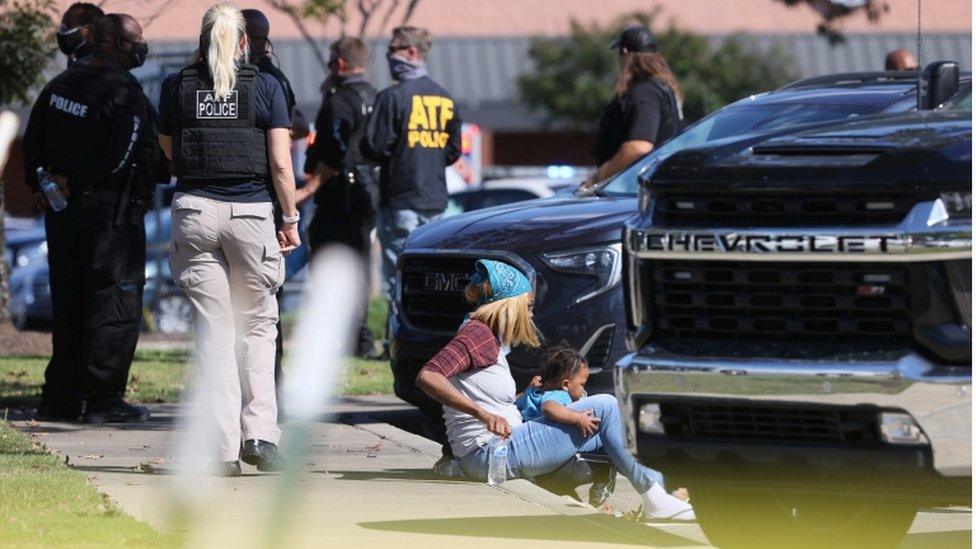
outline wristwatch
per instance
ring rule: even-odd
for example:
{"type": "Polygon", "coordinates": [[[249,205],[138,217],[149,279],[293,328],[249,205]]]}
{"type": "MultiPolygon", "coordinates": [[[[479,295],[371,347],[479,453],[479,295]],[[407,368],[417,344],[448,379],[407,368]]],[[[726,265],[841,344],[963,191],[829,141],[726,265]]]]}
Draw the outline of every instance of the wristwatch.
{"type": "Polygon", "coordinates": [[[282,222],[290,224],[297,224],[300,219],[300,213],[296,212],[295,216],[290,216],[282,215],[282,222]]]}

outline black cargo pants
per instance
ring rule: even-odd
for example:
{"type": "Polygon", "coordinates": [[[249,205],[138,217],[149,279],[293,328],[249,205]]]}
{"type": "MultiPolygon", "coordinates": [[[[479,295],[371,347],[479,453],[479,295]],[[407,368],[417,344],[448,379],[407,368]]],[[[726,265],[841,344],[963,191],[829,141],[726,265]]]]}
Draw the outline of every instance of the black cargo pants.
{"type": "Polygon", "coordinates": [[[359,254],[363,262],[365,287],[364,307],[356,329],[353,351],[358,355],[363,355],[373,350],[375,345],[374,337],[366,322],[368,306],[368,289],[371,272],[371,242],[370,235],[376,223],[376,205],[378,191],[374,191],[375,183],[347,183],[339,178],[332,178],[315,194],[316,210],[308,228],[308,239],[312,258],[317,251],[330,244],[344,244],[359,254]]]}
{"type": "Polygon", "coordinates": [[[116,192],[89,190],[70,197],[68,207],[60,212],[47,211],[45,218],[53,314],[53,355],[46,369],[42,397],[43,403],[65,413],[80,411],[83,400],[90,411],[113,405],[123,398],[140,330],[146,254],[145,226],[142,212],[134,211],[117,227],[114,221],[118,201],[116,192]]]}

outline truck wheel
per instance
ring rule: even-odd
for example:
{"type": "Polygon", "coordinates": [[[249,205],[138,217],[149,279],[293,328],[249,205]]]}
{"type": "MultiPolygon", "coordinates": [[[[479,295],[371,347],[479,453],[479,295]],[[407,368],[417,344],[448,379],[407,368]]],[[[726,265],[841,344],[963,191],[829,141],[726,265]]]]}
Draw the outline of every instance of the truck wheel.
{"type": "Polygon", "coordinates": [[[722,548],[789,547],[793,549],[820,547],[835,549],[850,547],[870,547],[874,548],[897,547],[911,526],[918,506],[912,502],[848,496],[820,496],[770,492],[726,491],[692,488],[692,500],[700,525],[712,544],[722,548]]]}

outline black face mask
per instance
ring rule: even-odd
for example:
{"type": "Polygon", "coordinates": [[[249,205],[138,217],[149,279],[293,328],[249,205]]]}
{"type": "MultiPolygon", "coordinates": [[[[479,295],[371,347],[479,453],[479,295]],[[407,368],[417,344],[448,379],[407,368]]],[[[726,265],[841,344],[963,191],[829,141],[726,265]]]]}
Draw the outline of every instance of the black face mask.
{"type": "Polygon", "coordinates": [[[56,33],[56,38],[58,45],[60,51],[66,55],[72,55],[80,47],[85,44],[85,40],[80,32],[82,27],[76,27],[73,29],[60,31],[56,33]]]}
{"type": "Polygon", "coordinates": [[[149,48],[147,43],[124,40],[132,46],[126,53],[125,51],[121,52],[126,60],[127,65],[126,69],[131,69],[140,67],[144,64],[148,54],[149,48]]]}

